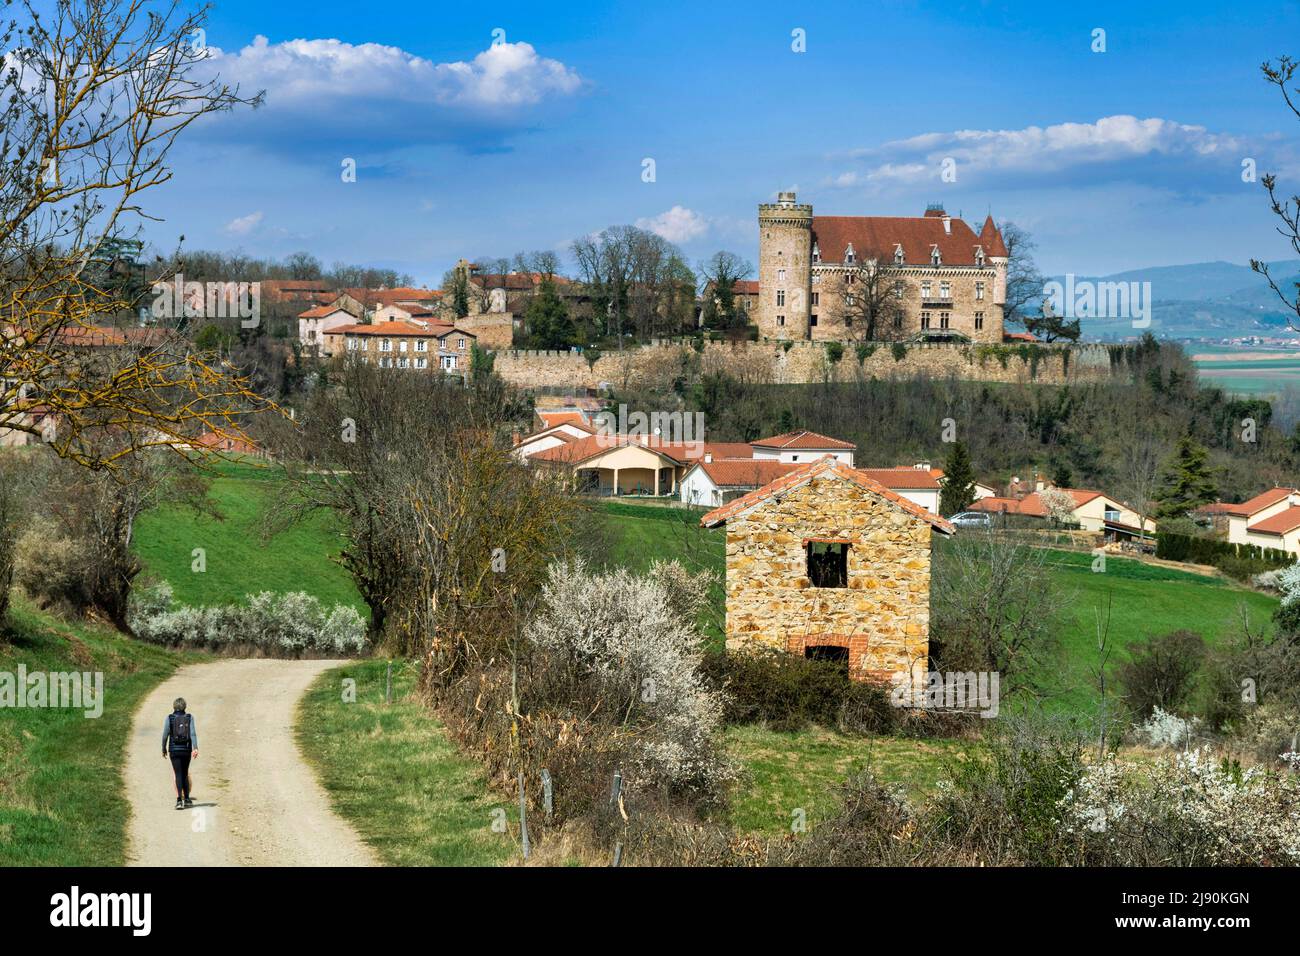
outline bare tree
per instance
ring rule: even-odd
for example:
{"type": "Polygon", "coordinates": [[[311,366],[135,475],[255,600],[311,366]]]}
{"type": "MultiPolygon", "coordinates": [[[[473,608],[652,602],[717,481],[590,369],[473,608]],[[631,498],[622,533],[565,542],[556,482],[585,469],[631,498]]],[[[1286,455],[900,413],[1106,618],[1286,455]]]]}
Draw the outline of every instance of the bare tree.
{"type": "Polygon", "coordinates": [[[872,260],[854,273],[854,281],[844,287],[842,308],[848,339],[859,342],[895,341],[904,338],[907,333],[903,323],[905,302],[910,284],[899,269],[872,260]]]}
{"type": "MultiPolygon", "coordinates": [[[[1276,176],[1270,173],[1261,177],[1261,183],[1267,191],[1271,211],[1280,221],[1277,231],[1288,243],[1296,254],[1300,256],[1300,194],[1294,194],[1287,200],[1278,195],[1276,176]]],[[[1300,62],[1283,54],[1276,63],[1266,62],[1260,66],[1266,82],[1277,87],[1286,106],[1296,117],[1300,119],[1300,87],[1289,88],[1300,62]]],[[[1264,276],[1278,297],[1296,317],[1288,319],[1288,326],[1295,331],[1300,331],[1300,283],[1293,283],[1290,289],[1283,289],[1271,275],[1267,263],[1251,258],[1251,269],[1264,276]]]]}
{"type": "Polygon", "coordinates": [[[166,155],[179,136],[202,116],[260,102],[211,75],[203,63],[208,52],[198,41],[207,11],[180,16],[174,3],[157,13],[146,0],[63,0],[53,5],[22,0],[0,36],[7,54],[0,92],[3,102],[0,192],[0,427],[41,435],[29,409],[37,402],[61,423],[57,454],[94,467],[110,466],[131,448],[160,443],[178,447],[197,430],[239,433],[239,412],[259,404],[243,380],[229,368],[187,349],[183,341],[165,336],[148,347],[100,350],[93,361],[85,358],[99,317],[134,311],[141,305],[118,284],[104,281],[106,260],[133,241],[147,215],[140,201],[148,190],[172,178],[166,155]],[[95,433],[130,436],[127,445],[97,441],[95,433]]]}
{"type": "Polygon", "coordinates": [[[725,329],[740,321],[743,325],[743,314],[736,306],[735,286],[737,282],[753,274],[753,266],[750,262],[735,254],[727,251],[719,251],[698,265],[697,273],[701,281],[700,295],[704,298],[703,319],[705,327],[725,329]]]}

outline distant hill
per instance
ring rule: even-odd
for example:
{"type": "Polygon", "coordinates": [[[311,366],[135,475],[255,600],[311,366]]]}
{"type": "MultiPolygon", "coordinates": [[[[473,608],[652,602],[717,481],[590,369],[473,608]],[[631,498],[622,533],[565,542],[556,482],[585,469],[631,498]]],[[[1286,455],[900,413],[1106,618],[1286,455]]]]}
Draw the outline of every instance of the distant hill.
{"type": "MultiPolygon", "coordinates": [[[[1104,276],[1075,276],[1075,282],[1149,282],[1153,305],[1150,331],[1161,337],[1182,338],[1213,338],[1284,334],[1288,318],[1294,319],[1264,279],[1245,265],[1217,261],[1133,270],[1104,276]]],[[[1083,319],[1083,336],[1092,339],[1120,339],[1139,334],[1128,320],[1083,319]]],[[[1300,259],[1268,263],[1273,277],[1284,290],[1292,289],[1300,277],[1300,259]]],[[[1064,284],[1065,276],[1048,277],[1064,284]]]]}

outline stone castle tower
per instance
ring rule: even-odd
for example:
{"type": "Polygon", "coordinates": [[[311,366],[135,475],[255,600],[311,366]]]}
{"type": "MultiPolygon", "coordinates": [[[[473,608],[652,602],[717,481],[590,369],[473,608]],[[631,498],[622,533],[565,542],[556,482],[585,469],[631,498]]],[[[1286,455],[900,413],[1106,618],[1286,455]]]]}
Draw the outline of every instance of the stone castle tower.
{"type": "Polygon", "coordinates": [[[809,337],[809,292],[810,284],[813,210],[810,204],[797,204],[795,192],[780,192],[777,203],[759,204],[759,228],[760,232],[758,325],[762,335],[775,339],[805,339],[809,337]]]}

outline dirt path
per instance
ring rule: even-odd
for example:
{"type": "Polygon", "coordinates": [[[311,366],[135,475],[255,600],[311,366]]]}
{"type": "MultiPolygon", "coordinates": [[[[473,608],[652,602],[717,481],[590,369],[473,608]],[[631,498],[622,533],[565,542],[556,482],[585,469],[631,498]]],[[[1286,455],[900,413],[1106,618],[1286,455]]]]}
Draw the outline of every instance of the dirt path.
{"type": "Polygon", "coordinates": [[[377,857],[330,808],[326,794],[297,750],[293,728],[297,702],[318,674],[343,662],[339,661],[231,660],[185,666],[150,694],[137,713],[128,752],[125,789],[132,808],[128,859],[132,865],[167,866],[334,866],[377,865],[377,857]],[[161,727],[175,697],[185,697],[196,720],[200,756],[191,769],[195,806],[189,811],[176,811],[171,764],[161,756],[161,727]]]}

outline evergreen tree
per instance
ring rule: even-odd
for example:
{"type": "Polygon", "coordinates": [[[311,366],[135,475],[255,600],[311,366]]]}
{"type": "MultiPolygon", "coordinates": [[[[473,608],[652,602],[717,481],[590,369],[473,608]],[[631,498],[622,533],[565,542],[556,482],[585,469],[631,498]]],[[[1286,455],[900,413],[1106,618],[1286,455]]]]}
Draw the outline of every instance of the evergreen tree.
{"type": "Polygon", "coordinates": [[[1166,465],[1162,487],[1156,496],[1156,516],[1159,520],[1182,517],[1200,505],[1209,504],[1217,500],[1218,492],[1208,460],[1208,451],[1189,435],[1185,435],[1179,442],[1173,456],[1166,465]]]}
{"type": "Polygon", "coordinates": [[[976,477],[965,444],[959,441],[953,445],[945,466],[945,475],[941,486],[940,509],[943,515],[950,516],[965,510],[975,499],[975,486],[976,477]]]}
{"type": "Polygon", "coordinates": [[[554,282],[549,277],[543,279],[536,295],[529,304],[525,314],[527,327],[536,348],[550,350],[568,349],[574,343],[574,328],[565,305],[558,293],[554,282]]]}

